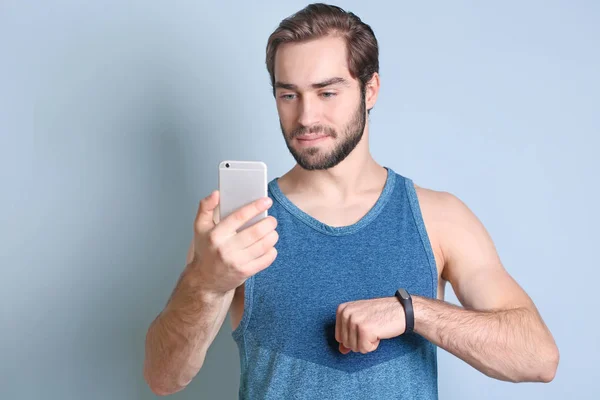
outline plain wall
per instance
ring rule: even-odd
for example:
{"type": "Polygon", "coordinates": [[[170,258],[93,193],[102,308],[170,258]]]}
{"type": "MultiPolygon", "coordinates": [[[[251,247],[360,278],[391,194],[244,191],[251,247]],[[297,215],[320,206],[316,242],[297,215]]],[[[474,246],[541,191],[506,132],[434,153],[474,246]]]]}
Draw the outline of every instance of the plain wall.
{"type": "MultiPolygon", "coordinates": [[[[24,2],[5,0],[0,3],[0,399],[146,399],[154,397],[141,376],[146,328],[164,305],[184,265],[198,202],[217,186],[217,163],[223,159],[260,159],[268,163],[270,180],[294,166],[282,138],[263,58],[267,37],[282,19],[307,4],[299,1],[231,2],[174,1],[24,2]]],[[[598,279],[598,171],[600,67],[600,4],[592,1],[419,2],[343,1],[336,3],[356,13],[373,27],[380,44],[381,94],[371,116],[371,145],[374,158],[425,187],[452,192],[466,202],[490,231],[505,266],[535,302],[558,343],[562,359],[555,380],[549,384],[513,384],[492,380],[443,350],[439,352],[440,399],[598,399],[598,279]]],[[[173,399],[233,399],[238,392],[239,360],[228,318],[208,353],[205,365],[191,385],[173,399]]],[[[451,290],[446,299],[457,302],[451,290]]]]}

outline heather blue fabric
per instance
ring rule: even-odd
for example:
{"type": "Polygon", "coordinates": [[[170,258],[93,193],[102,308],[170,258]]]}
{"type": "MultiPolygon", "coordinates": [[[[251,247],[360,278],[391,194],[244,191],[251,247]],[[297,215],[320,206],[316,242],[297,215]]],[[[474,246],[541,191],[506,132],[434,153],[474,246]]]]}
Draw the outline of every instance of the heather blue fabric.
{"type": "Polygon", "coordinates": [[[269,195],[274,201],[269,213],[278,220],[278,257],[272,265],[246,281],[244,313],[240,325],[231,333],[239,349],[241,370],[239,399],[438,399],[436,346],[415,333],[381,341],[375,352],[364,354],[351,352],[345,355],[339,352],[335,334],[336,310],[339,304],[355,300],[394,296],[397,288],[404,287],[412,294],[436,298],[437,274],[433,254],[424,226],[418,202],[412,181],[387,168],[388,174],[384,188],[377,202],[361,220],[349,226],[333,227],[320,222],[296,207],[280,190],[276,178],[269,182],[269,195]]]}

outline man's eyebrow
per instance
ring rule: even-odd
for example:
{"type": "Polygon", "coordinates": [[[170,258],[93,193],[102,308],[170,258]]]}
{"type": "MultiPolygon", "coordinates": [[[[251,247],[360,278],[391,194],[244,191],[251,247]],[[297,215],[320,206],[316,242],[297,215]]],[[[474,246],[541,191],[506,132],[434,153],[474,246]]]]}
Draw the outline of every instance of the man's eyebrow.
{"type": "Polygon", "coordinates": [[[345,79],[341,77],[335,77],[325,81],[317,83],[310,85],[314,88],[323,88],[332,85],[338,84],[342,84],[345,86],[350,86],[349,82],[345,79]]]}
{"type": "Polygon", "coordinates": [[[298,87],[296,85],[288,83],[277,81],[275,84],[275,88],[280,88],[290,90],[294,90],[298,87]]]}
{"type": "MultiPolygon", "coordinates": [[[[315,89],[323,88],[332,85],[338,84],[342,84],[345,86],[350,86],[350,85],[347,79],[340,77],[334,77],[321,82],[314,83],[310,86],[315,89]]],[[[290,90],[295,90],[298,88],[297,85],[278,81],[275,83],[275,87],[290,90]]]]}

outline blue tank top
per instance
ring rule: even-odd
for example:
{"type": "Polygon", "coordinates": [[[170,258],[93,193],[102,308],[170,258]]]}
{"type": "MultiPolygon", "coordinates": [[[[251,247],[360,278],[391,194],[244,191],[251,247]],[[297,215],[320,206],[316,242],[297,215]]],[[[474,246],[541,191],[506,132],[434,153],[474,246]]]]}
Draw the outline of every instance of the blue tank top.
{"type": "Polygon", "coordinates": [[[241,371],[239,391],[239,399],[418,399],[429,400],[438,398],[436,346],[415,332],[381,340],[377,349],[367,354],[355,353],[342,354],[335,338],[336,311],[339,304],[356,300],[393,296],[398,288],[403,287],[413,294],[436,299],[437,283],[437,269],[412,181],[387,168],[387,177],[383,190],[374,206],[357,223],[342,227],[328,226],[296,207],[281,191],[276,178],[269,182],[268,192],[274,203],[268,212],[278,220],[279,241],[276,245],[278,256],[269,267],[246,280],[244,310],[240,324],[232,333],[239,350],[241,371]]]}

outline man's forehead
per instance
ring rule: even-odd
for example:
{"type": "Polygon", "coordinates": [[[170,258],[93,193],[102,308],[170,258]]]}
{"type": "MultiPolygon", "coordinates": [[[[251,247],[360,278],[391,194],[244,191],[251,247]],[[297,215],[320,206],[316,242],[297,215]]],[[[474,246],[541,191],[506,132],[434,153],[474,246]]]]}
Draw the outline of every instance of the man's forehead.
{"type": "Polygon", "coordinates": [[[340,38],[332,38],[328,37],[299,43],[285,43],[278,48],[275,59],[275,80],[281,82],[302,86],[308,86],[328,80],[335,77],[341,77],[350,81],[352,80],[348,67],[345,42],[340,38]]]}

